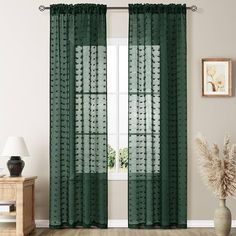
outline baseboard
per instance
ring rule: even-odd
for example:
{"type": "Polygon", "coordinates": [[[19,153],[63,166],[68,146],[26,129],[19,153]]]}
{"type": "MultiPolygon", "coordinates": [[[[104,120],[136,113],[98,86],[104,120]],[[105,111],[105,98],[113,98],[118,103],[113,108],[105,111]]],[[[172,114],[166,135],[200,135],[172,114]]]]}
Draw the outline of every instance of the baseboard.
{"type": "Polygon", "coordinates": [[[214,227],[214,221],[212,220],[188,220],[187,223],[187,227],[190,228],[209,228],[214,227]]]}
{"type": "MultiPolygon", "coordinates": [[[[188,220],[187,223],[187,227],[190,228],[210,228],[214,227],[214,221],[212,220],[188,220]]],[[[128,220],[124,220],[126,219],[122,220],[108,220],[108,227],[111,228],[127,228],[128,226],[128,220]]],[[[36,220],[36,227],[39,228],[48,228],[49,226],[49,221],[47,220],[36,220]]],[[[236,227],[236,220],[233,220],[232,223],[232,227],[236,227]]]]}
{"type": "MultiPolygon", "coordinates": [[[[214,221],[212,220],[188,220],[187,223],[187,227],[190,228],[210,228],[214,227],[214,221]]],[[[235,227],[236,227],[236,220],[232,220],[232,225],[230,226],[235,227]]]]}
{"type": "MultiPolygon", "coordinates": [[[[214,221],[212,220],[188,220],[187,223],[187,227],[190,228],[210,228],[214,227],[214,221]]],[[[124,220],[108,220],[108,227],[111,228],[127,228],[128,226],[128,220],[124,220]]],[[[36,227],[39,228],[48,228],[49,226],[49,220],[36,220],[36,227]]],[[[0,222],[15,222],[15,220],[11,219],[0,219],[0,222]]],[[[236,227],[236,220],[232,220],[232,227],[236,227]]]]}
{"type": "Polygon", "coordinates": [[[38,228],[49,228],[49,220],[35,220],[36,226],[38,228]]]}
{"type": "Polygon", "coordinates": [[[128,226],[128,220],[124,220],[126,219],[122,220],[108,220],[108,227],[111,228],[127,228],[128,226]]]}

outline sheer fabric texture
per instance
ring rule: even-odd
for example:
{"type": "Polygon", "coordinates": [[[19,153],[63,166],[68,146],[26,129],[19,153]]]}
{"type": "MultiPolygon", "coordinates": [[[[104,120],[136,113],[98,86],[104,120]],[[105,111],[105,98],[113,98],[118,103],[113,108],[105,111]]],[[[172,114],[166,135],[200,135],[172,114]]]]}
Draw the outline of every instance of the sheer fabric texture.
{"type": "Polygon", "coordinates": [[[186,70],[186,5],[139,4],[129,5],[129,145],[128,198],[128,220],[130,228],[152,228],[156,227],[167,228],[175,227],[185,228],[187,224],[187,174],[187,141],[186,70]]]}
{"type": "Polygon", "coordinates": [[[88,4],[68,5],[61,4],[50,6],[50,226],[59,228],[66,227],[75,227],[79,226],[88,227],[95,226],[103,228],[107,228],[107,99],[106,76],[106,6],[102,5],[88,4]]]}

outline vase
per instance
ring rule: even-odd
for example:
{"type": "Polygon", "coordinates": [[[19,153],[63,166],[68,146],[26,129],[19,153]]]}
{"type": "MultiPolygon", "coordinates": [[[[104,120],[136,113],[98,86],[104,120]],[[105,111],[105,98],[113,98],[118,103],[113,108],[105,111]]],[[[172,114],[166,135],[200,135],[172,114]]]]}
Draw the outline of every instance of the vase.
{"type": "Polygon", "coordinates": [[[219,199],[219,206],[215,211],[214,218],[214,222],[215,232],[217,236],[229,236],[229,235],[231,228],[231,213],[229,209],[230,208],[227,208],[225,203],[226,201],[226,199],[219,199]]]}

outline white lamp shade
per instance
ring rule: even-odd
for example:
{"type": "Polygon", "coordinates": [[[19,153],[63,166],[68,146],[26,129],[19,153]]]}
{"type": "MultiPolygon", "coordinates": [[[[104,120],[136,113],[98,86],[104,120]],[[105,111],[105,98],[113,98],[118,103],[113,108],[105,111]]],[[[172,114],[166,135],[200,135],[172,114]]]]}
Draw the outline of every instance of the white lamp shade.
{"type": "Polygon", "coordinates": [[[1,156],[29,156],[29,153],[23,137],[8,137],[8,138],[1,156]]]}

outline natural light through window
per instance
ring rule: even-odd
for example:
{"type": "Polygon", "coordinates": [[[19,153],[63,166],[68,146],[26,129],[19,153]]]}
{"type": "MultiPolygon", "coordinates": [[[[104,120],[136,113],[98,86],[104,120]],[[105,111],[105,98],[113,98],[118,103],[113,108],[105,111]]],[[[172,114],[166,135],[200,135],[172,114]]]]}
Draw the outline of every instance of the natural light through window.
{"type": "Polygon", "coordinates": [[[128,52],[127,39],[116,39],[108,39],[107,56],[107,77],[108,85],[107,83],[108,95],[108,157],[109,179],[120,180],[127,180],[128,156],[128,52]]]}

